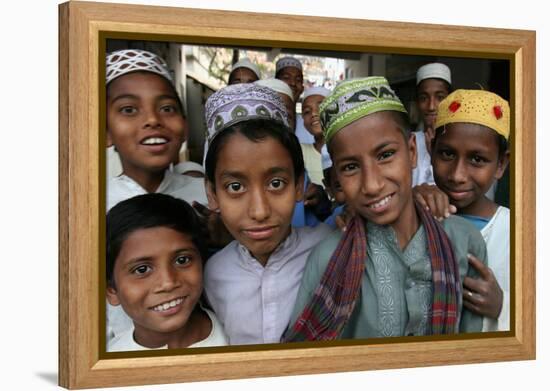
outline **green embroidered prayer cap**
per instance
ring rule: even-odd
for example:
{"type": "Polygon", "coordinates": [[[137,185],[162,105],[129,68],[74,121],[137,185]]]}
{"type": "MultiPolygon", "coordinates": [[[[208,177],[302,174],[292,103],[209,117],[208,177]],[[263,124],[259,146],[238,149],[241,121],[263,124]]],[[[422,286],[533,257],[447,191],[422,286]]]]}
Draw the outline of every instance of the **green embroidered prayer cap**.
{"type": "Polygon", "coordinates": [[[363,78],[346,80],[337,85],[330,95],[328,95],[320,105],[320,115],[325,141],[328,144],[333,136],[344,127],[359,119],[371,114],[382,111],[394,111],[407,113],[405,108],[384,77],[374,76],[363,78]]]}

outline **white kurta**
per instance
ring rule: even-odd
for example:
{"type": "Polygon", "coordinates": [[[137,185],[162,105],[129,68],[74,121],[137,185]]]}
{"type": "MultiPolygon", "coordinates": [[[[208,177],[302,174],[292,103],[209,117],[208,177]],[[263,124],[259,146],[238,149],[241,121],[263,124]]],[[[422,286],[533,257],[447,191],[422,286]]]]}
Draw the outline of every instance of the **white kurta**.
{"type": "Polygon", "coordinates": [[[483,331],[506,331],[510,329],[510,210],[505,207],[499,206],[496,212],[488,223],[481,231],[481,233],[486,243],[488,255],[488,265],[493,272],[503,292],[503,301],[501,313],[498,319],[483,318],[483,331]]]}
{"type": "Polygon", "coordinates": [[[423,183],[434,184],[433,170],[431,163],[431,157],[428,151],[423,130],[419,130],[414,132],[416,140],[417,154],[417,166],[413,169],[412,184],[413,187],[419,185],[423,183]]]}
{"type": "Polygon", "coordinates": [[[323,179],[322,160],[322,156],[320,152],[316,150],[314,144],[301,144],[301,146],[304,162],[305,168],[312,182],[323,187],[324,189],[323,179]]]}
{"type": "Polygon", "coordinates": [[[290,234],[271,256],[264,267],[255,259],[245,247],[234,241],[207,261],[205,271],[205,289],[208,299],[224,328],[231,345],[246,344],[278,343],[288,324],[307,258],[312,248],[330,233],[331,229],[326,224],[320,224],[314,228],[306,227],[292,229],[290,234]]]}
{"type": "MultiPolygon", "coordinates": [[[[207,201],[203,178],[197,178],[185,175],[178,174],[167,170],[163,180],[155,192],[170,195],[183,200],[191,204],[194,200],[206,205],[207,201]]],[[[107,184],[107,210],[122,201],[133,197],[139,195],[148,193],[147,191],[131,178],[123,174],[116,177],[110,178],[107,184]]]]}
{"type": "MultiPolygon", "coordinates": [[[[210,319],[212,324],[212,328],[210,334],[204,339],[189,346],[189,348],[196,347],[202,347],[225,346],[227,345],[227,338],[219,321],[212,311],[203,308],[210,319]]],[[[167,349],[167,346],[163,346],[158,348],[153,349],[145,347],[137,343],[133,338],[134,328],[132,324],[132,327],[113,340],[108,345],[107,352],[124,351],[155,350],[162,349],[167,349]]]]}

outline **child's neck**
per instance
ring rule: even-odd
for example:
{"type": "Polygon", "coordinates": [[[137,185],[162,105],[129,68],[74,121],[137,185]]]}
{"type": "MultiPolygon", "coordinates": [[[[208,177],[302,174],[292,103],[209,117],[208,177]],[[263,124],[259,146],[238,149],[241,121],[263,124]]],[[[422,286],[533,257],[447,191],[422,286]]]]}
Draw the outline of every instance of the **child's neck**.
{"type": "Polygon", "coordinates": [[[205,312],[197,306],[191,314],[187,322],[180,328],[172,332],[166,333],[159,332],[135,326],[134,335],[134,340],[140,345],[152,349],[166,346],[171,349],[174,348],[185,348],[206,338],[211,333],[212,325],[210,319],[205,312]]]}
{"type": "Polygon", "coordinates": [[[485,196],[484,196],[464,208],[458,209],[458,214],[464,215],[468,215],[486,218],[491,218],[496,212],[498,208],[498,204],[497,204],[485,196]]]}
{"type": "Polygon", "coordinates": [[[131,178],[149,193],[153,193],[157,191],[164,178],[165,172],[164,170],[156,172],[149,172],[141,170],[136,170],[124,168],[123,174],[131,178]]]}
{"type": "Polygon", "coordinates": [[[399,248],[403,250],[408,244],[418,230],[420,225],[420,221],[415,208],[413,201],[411,197],[410,201],[403,210],[396,222],[390,224],[394,230],[399,248]]]}
{"type": "Polygon", "coordinates": [[[289,225],[287,234],[284,237],[278,244],[272,252],[263,254],[254,254],[250,251],[251,254],[256,260],[259,263],[264,267],[266,266],[271,256],[289,236],[291,232],[291,225],[290,227],[289,225]]]}

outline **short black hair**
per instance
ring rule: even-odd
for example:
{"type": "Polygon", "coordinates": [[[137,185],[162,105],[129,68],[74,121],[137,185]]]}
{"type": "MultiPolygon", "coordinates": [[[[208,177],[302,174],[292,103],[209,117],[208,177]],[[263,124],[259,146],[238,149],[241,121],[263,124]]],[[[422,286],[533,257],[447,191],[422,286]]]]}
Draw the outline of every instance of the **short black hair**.
{"type": "MultiPolygon", "coordinates": [[[[478,124],[479,126],[487,129],[493,132],[495,136],[498,147],[498,159],[502,158],[505,153],[509,150],[509,144],[507,139],[502,135],[498,133],[493,129],[489,127],[482,125],[478,124]]],[[[432,141],[432,150],[435,148],[436,140],[440,137],[444,130],[446,126],[441,126],[436,128],[434,137],[432,141]]]]}
{"type": "Polygon", "coordinates": [[[130,234],[141,229],[160,227],[166,227],[190,236],[193,243],[197,248],[203,260],[206,261],[207,251],[204,229],[192,207],[186,202],[168,195],[157,193],[149,193],[131,198],[118,203],[108,212],[106,220],[106,275],[108,286],[116,287],[113,274],[115,263],[124,242],[130,234]]]}
{"type": "Polygon", "coordinates": [[[205,170],[207,179],[215,186],[215,172],[219,153],[230,137],[235,134],[241,134],[250,140],[257,143],[269,137],[274,139],[280,143],[288,152],[292,158],[295,179],[296,183],[304,173],[304,162],[301,147],[298,138],[290,131],[288,127],[278,121],[267,119],[251,119],[231,126],[221,131],[213,140],[208,149],[205,161],[205,170]]]}

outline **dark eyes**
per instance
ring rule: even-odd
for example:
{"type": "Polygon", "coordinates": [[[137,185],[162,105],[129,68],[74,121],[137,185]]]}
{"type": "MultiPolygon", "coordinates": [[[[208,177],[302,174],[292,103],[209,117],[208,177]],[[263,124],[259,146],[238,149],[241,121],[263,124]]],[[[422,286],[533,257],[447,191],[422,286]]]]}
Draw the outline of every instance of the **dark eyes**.
{"type": "Polygon", "coordinates": [[[379,156],[378,155],[378,160],[380,161],[388,159],[394,155],[396,151],[394,150],[389,150],[381,152],[379,156]]]}
{"type": "Polygon", "coordinates": [[[476,165],[480,165],[489,162],[489,160],[484,158],[484,157],[476,155],[477,156],[472,156],[470,159],[470,161],[476,165]]]}
{"type": "Polygon", "coordinates": [[[238,193],[242,192],[244,188],[241,183],[237,182],[233,182],[226,185],[226,188],[229,193],[238,193]]]}
{"type": "Polygon", "coordinates": [[[186,265],[190,263],[191,261],[191,257],[185,255],[181,255],[176,257],[175,262],[178,265],[186,265]]]}
{"type": "Polygon", "coordinates": [[[279,179],[274,179],[270,182],[269,187],[269,189],[274,190],[281,190],[284,188],[285,184],[285,183],[283,180],[279,179]]]}
{"type": "Polygon", "coordinates": [[[124,106],[119,109],[120,114],[121,113],[127,115],[131,115],[137,113],[137,109],[135,107],[131,106],[124,106]]]}
{"type": "MultiPolygon", "coordinates": [[[[458,158],[457,157],[456,153],[450,150],[440,150],[437,152],[438,156],[443,160],[448,161],[458,158]]],[[[485,157],[478,155],[473,155],[468,158],[468,161],[474,165],[481,165],[486,163],[490,161],[490,160],[485,158],[485,157]]]]}
{"type": "MultiPolygon", "coordinates": [[[[123,106],[118,109],[119,113],[120,113],[124,115],[134,115],[138,113],[138,108],[134,106],[126,105],[127,106],[123,106]]],[[[178,112],[178,108],[176,105],[172,104],[166,104],[161,106],[158,110],[162,113],[169,113],[169,114],[178,112]]]]}
{"type": "Polygon", "coordinates": [[[146,273],[151,270],[150,266],[146,265],[140,265],[138,266],[132,270],[132,272],[133,274],[142,275],[146,273]]]}
{"type": "Polygon", "coordinates": [[[178,111],[177,107],[173,105],[163,105],[160,110],[161,112],[170,113],[174,113],[178,111]]]}
{"type": "Polygon", "coordinates": [[[341,172],[350,172],[355,170],[358,168],[358,164],[354,163],[349,163],[344,165],[340,167],[341,172]]]}
{"type": "MultiPolygon", "coordinates": [[[[153,271],[153,268],[148,264],[141,264],[132,269],[131,272],[133,274],[140,277],[144,277],[153,271]]],[[[192,260],[192,256],[186,255],[177,255],[174,260],[174,264],[178,266],[186,266],[190,264],[192,260]]]]}
{"type": "MultiPolygon", "coordinates": [[[[225,187],[228,192],[232,194],[238,194],[242,193],[246,190],[245,188],[241,183],[237,182],[232,182],[228,184],[225,187]]],[[[275,178],[270,181],[268,185],[268,190],[281,190],[285,187],[286,183],[283,179],[277,178],[275,178]]]]}
{"type": "Polygon", "coordinates": [[[455,156],[455,155],[452,151],[446,150],[441,150],[437,153],[445,160],[450,160],[454,158],[455,156]]]}

